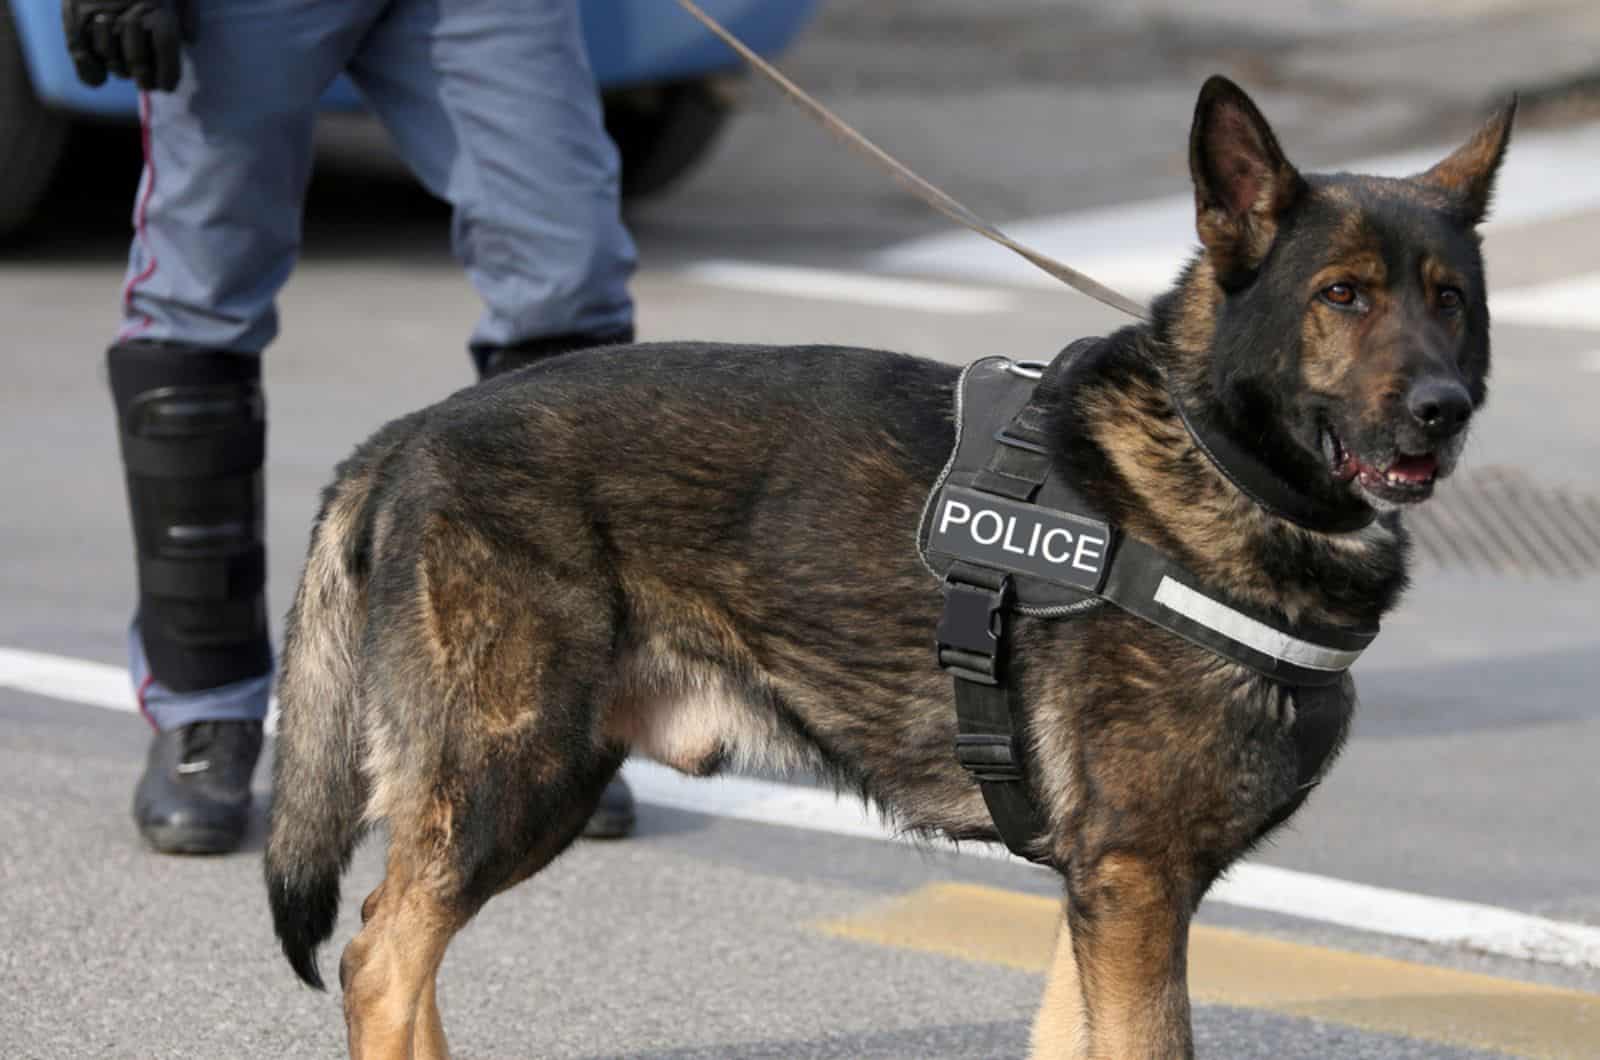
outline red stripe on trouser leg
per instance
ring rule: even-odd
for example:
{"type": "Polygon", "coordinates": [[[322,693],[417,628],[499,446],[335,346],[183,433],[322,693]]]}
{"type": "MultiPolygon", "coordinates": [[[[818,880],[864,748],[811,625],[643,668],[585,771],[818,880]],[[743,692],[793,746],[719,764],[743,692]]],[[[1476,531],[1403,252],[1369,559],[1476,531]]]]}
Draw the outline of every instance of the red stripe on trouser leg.
{"type": "Polygon", "coordinates": [[[146,697],[148,690],[155,680],[154,674],[147,674],[136,691],[137,704],[140,713],[153,729],[159,731],[159,727],[147,708],[146,697]]]}
{"type": "Polygon", "coordinates": [[[139,97],[142,153],[144,157],[144,176],[135,214],[135,239],[148,259],[145,267],[136,275],[129,278],[123,289],[123,306],[125,322],[119,336],[119,342],[135,338],[152,324],[152,318],[142,313],[137,321],[126,320],[133,314],[132,301],[135,290],[156,272],[157,260],[148,240],[146,218],[149,199],[156,182],[156,171],[152,152],[149,93],[141,91],[139,97]]]}

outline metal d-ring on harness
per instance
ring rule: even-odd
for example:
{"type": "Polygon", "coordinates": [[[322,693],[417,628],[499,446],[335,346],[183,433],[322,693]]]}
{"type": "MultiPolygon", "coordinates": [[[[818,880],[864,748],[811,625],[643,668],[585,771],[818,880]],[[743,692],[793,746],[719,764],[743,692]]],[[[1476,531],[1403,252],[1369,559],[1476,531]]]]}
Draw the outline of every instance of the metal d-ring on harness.
{"type": "Polygon", "coordinates": [[[1068,364],[1101,340],[1088,339],[1070,345],[1053,365],[1018,364],[994,356],[967,366],[956,388],[956,442],[949,461],[932,487],[919,527],[919,546],[925,565],[944,585],[944,608],[937,632],[938,664],[953,678],[958,726],[956,758],[976,779],[1001,839],[1018,855],[1049,864],[1051,855],[1040,848],[1044,822],[1027,780],[1027,706],[1013,678],[1009,624],[1013,612],[1052,619],[1083,613],[1107,602],[1277,682],[1303,689],[1332,689],[1378,632],[1293,623],[1218,593],[1164,554],[1110,525],[1053,466],[1049,438],[1063,412],[1057,389],[1068,364]]]}

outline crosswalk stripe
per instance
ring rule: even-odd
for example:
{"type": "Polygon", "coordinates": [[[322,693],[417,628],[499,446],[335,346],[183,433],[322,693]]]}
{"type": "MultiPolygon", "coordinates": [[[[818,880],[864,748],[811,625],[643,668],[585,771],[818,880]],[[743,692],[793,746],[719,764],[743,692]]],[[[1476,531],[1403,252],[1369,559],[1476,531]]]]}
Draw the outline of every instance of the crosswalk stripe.
{"type": "MultiPolygon", "coordinates": [[[[1208,893],[1212,901],[1397,937],[1569,967],[1600,969],[1600,927],[1562,922],[1482,904],[1411,893],[1245,861],[1234,866],[1208,893]]],[[[745,777],[691,778],[654,762],[634,759],[624,769],[641,802],[703,814],[874,840],[897,840],[896,834],[875,809],[827,790],[745,777]]],[[[0,647],[0,686],[115,711],[133,712],[135,708],[123,668],[59,655],[0,647]]],[[[964,854],[1012,858],[1003,847],[970,842],[954,849],[964,854]]]]}

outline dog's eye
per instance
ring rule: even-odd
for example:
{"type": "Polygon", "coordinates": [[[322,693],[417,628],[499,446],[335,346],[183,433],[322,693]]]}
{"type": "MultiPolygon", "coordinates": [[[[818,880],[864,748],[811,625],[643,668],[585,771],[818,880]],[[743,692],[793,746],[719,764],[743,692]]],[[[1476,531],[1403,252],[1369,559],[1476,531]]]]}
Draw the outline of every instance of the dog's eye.
{"type": "Polygon", "coordinates": [[[1346,308],[1354,306],[1358,300],[1358,294],[1356,289],[1353,285],[1345,283],[1335,283],[1323,289],[1320,293],[1320,297],[1325,301],[1337,307],[1346,308]]]}
{"type": "Polygon", "coordinates": [[[1460,309],[1464,303],[1464,296],[1459,289],[1452,287],[1442,287],[1437,293],[1437,301],[1440,309],[1453,312],[1460,309]]]}

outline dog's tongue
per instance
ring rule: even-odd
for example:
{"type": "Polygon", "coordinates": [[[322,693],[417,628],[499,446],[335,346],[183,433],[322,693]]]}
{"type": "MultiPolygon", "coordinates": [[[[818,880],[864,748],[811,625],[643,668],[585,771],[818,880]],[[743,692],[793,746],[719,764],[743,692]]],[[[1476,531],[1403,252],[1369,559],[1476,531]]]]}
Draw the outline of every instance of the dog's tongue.
{"type": "Polygon", "coordinates": [[[1438,468],[1437,458],[1432,453],[1413,456],[1401,455],[1390,468],[1389,473],[1412,483],[1424,483],[1430,480],[1436,475],[1438,468]]]}

